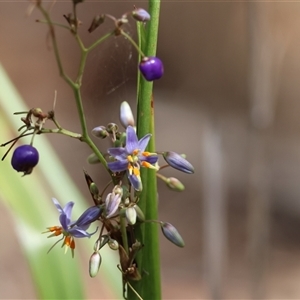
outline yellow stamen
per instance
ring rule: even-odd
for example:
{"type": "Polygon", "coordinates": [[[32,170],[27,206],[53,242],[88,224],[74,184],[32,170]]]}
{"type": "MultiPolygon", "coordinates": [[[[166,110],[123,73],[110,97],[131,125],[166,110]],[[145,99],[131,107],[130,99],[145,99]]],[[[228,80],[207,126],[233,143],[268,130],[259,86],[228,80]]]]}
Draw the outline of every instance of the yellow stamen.
{"type": "Polygon", "coordinates": [[[134,175],[136,176],[140,176],[140,172],[138,168],[134,167],[133,170],[134,175]]]}
{"type": "Polygon", "coordinates": [[[130,156],[127,156],[127,160],[130,162],[133,162],[133,160],[132,156],[128,155],[130,156]]]}
{"type": "Polygon", "coordinates": [[[139,153],[139,149],[135,149],[133,152],[133,155],[137,155],[139,153]]]}

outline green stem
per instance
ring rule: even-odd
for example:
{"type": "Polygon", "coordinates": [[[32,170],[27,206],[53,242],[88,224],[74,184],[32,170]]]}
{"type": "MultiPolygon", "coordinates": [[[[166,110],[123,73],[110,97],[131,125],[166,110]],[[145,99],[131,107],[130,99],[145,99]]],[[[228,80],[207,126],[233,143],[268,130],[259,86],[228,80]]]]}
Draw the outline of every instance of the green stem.
{"type": "Polygon", "coordinates": [[[41,2],[38,2],[37,6],[40,10],[45,18],[49,26],[50,36],[52,41],[53,49],[54,47],[54,52],[58,67],[60,75],[69,85],[73,85],[73,81],[66,75],[64,71],[59,53],[57,42],[56,40],[54,26],[50,17],[48,13],[43,7],[41,4],[41,2]]]}
{"type": "MultiPolygon", "coordinates": [[[[85,48],[80,38],[75,31],[75,34],[74,34],[77,41],[81,50],[81,58],[77,78],[76,82],[75,82],[65,74],[62,64],[55,35],[54,25],[47,11],[43,7],[40,2],[37,5],[40,10],[45,18],[49,26],[50,34],[54,50],[54,52],[60,75],[73,90],[76,102],[77,110],[79,116],[82,132],[81,140],[86,143],[92,150],[95,154],[113,179],[112,172],[108,169],[106,160],[89,136],[82,101],[80,87],[81,89],[82,78],[86,63],[87,57],[88,52],[95,48],[98,45],[107,38],[113,34],[113,32],[107,34],[98,40],[88,48],[85,48]]],[[[74,5],[74,13],[76,13],[76,9],[74,5]]],[[[73,138],[72,133],[68,132],[68,136],[69,133],[73,138]]],[[[61,129],[58,133],[62,133],[61,129]]],[[[67,132],[66,130],[64,134],[67,132]]]]}
{"type": "Polygon", "coordinates": [[[73,138],[80,140],[82,140],[82,135],[77,133],[72,132],[68,130],[61,128],[54,129],[42,128],[40,132],[43,133],[47,134],[51,133],[60,134],[73,138]]]}
{"type": "Polygon", "coordinates": [[[109,37],[115,34],[115,31],[111,31],[113,32],[110,32],[105,35],[95,42],[89,47],[87,49],[88,52],[92,50],[96,47],[102,42],[109,37]]]}
{"type": "MultiPolygon", "coordinates": [[[[141,241],[145,246],[137,256],[137,262],[141,271],[144,270],[150,274],[143,277],[140,282],[131,282],[136,291],[140,294],[143,299],[153,299],[157,300],[161,299],[160,265],[159,244],[158,228],[155,224],[145,223],[137,233],[137,239],[141,241]]],[[[155,138],[153,96],[153,83],[141,78],[140,83],[138,99],[138,136],[140,138],[151,132],[152,137],[148,146],[148,151],[155,152],[155,138]]],[[[155,220],[158,218],[157,195],[157,182],[155,170],[146,169],[142,169],[142,180],[145,184],[139,203],[140,207],[144,213],[147,220],[155,220]]],[[[143,53],[147,56],[155,56],[156,52],[158,33],[160,2],[159,0],[149,0],[149,12],[151,16],[151,21],[147,24],[145,44],[142,48],[143,53]]],[[[128,299],[138,299],[134,293],[128,290],[128,299]]]]}

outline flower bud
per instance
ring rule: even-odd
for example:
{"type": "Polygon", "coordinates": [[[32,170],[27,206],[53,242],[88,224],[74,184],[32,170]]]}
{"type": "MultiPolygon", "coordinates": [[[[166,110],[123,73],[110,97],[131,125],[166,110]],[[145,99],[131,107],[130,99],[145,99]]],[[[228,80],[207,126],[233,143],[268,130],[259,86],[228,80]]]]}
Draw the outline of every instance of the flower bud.
{"type": "Polygon", "coordinates": [[[89,263],[89,274],[92,278],[96,276],[99,270],[101,263],[101,256],[99,252],[94,252],[90,258],[89,263]]]}
{"type": "Polygon", "coordinates": [[[132,111],[128,102],[124,101],[121,103],[120,110],[120,120],[122,125],[125,129],[129,126],[130,126],[134,127],[135,125],[134,117],[133,116],[132,111]]]}
{"type": "Polygon", "coordinates": [[[107,131],[105,126],[97,126],[99,127],[95,127],[92,131],[92,134],[96,137],[103,139],[107,137],[109,135],[108,131],[107,131]]]}
{"type": "Polygon", "coordinates": [[[119,205],[121,201],[122,196],[120,194],[116,194],[113,192],[114,193],[109,193],[106,198],[105,205],[106,203],[106,218],[110,218],[111,217],[115,214],[118,209],[119,205]]]}
{"type": "Polygon", "coordinates": [[[132,11],[132,15],[135,20],[141,22],[146,22],[150,20],[151,18],[149,13],[145,10],[141,8],[137,8],[132,11]]]}
{"type": "Polygon", "coordinates": [[[190,174],[194,173],[194,167],[182,156],[177,153],[169,151],[163,153],[163,156],[166,162],[172,167],[183,172],[190,174]]]}
{"type": "Polygon", "coordinates": [[[185,188],[185,187],[178,179],[173,177],[169,177],[168,179],[167,177],[166,183],[169,188],[175,191],[180,191],[180,192],[184,190],[185,188]]]}
{"type": "Polygon", "coordinates": [[[128,207],[125,212],[127,221],[130,225],[134,225],[136,223],[136,219],[137,215],[136,211],[134,207],[128,207]]]}
{"type": "Polygon", "coordinates": [[[185,244],[182,238],[175,227],[169,223],[166,223],[162,222],[161,224],[161,228],[164,235],[168,240],[179,247],[184,247],[185,245],[185,244]]]}
{"type": "Polygon", "coordinates": [[[108,242],[108,246],[113,250],[118,250],[119,248],[119,244],[116,240],[112,239],[111,238],[108,242]]]}
{"type": "Polygon", "coordinates": [[[92,195],[94,196],[98,196],[99,194],[99,190],[97,186],[93,181],[92,183],[91,183],[89,188],[92,195]]]}
{"type": "Polygon", "coordinates": [[[145,217],[143,212],[139,206],[137,205],[135,205],[133,206],[136,212],[137,217],[139,221],[143,222],[145,221],[145,217]]]}
{"type": "Polygon", "coordinates": [[[94,154],[96,153],[93,153],[89,155],[87,159],[88,163],[91,164],[96,164],[100,163],[100,161],[96,155],[94,154]]]}

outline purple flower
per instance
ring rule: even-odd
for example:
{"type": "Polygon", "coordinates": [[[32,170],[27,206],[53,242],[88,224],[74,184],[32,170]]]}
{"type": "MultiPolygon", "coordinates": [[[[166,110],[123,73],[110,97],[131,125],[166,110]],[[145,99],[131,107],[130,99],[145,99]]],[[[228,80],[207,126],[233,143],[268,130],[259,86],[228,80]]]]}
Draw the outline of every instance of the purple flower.
{"type": "Polygon", "coordinates": [[[158,170],[158,167],[154,166],[158,159],[157,153],[144,152],[147,146],[151,137],[151,134],[148,134],[139,140],[138,139],[134,129],[132,126],[128,126],[126,130],[126,143],[125,148],[121,147],[108,149],[109,154],[117,160],[113,162],[108,162],[108,168],[113,172],[118,172],[127,171],[128,178],[133,187],[138,191],[142,191],[142,184],[140,174],[140,166],[146,167],[158,170]]]}
{"type": "MultiPolygon", "coordinates": [[[[58,236],[62,234],[63,235],[62,239],[64,239],[63,246],[66,246],[66,252],[69,246],[72,251],[72,256],[74,256],[75,242],[74,238],[80,238],[89,237],[93,235],[97,230],[93,233],[89,233],[86,231],[89,227],[91,223],[98,219],[101,213],[101,209],[99,207],[95,206],[89,208],[79,217],[77,221],[71,221],[71,215],[74,204],[72,201],[67,203],[63,209],[60,204],[54,197],[52,200],[57,209],[60,214],[59,219],[61,226],[57,226],[49,227],[47,232],[53,232],[49,237],[58,236]]],[[[50,249],[49,251],[57,244],[55,243],[50,249]]]]}
{"type": "Polygon", "coordinates": [[[115,186],[112,192],[107,195],[105,203],[106,205],[106,218],[109,218],[113,216],[117,212],[119,205],[120,204],[123,192],[121,187],[117,185],[118,186],[115,186]]]}

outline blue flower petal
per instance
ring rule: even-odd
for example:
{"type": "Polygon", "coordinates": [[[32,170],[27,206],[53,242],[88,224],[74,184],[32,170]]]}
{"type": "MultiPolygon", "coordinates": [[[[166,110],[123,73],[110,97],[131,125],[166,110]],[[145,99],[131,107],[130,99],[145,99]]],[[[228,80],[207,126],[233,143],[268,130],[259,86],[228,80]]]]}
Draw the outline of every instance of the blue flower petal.
{"type": "Polygon", "coordinates": [[[115,158],[115,159],[120,160],[126,159],[127,157],[126,149],[121,147],[117,148],[110,148],[107,150],[109,154],[115,158]]]}
{"type": "Polygon", "coordinates": [[[146,161],[151,164],[155,164],[158,160],[158,156],[156,155],[142,156],[143,155],[139,156],[140,161],[146,161]]]}
{"type": "Polygon", "coordinates": [[[70,222],[71,218],[72,211],[74,204],[75,203],[71,201],[67,203],[63,209],[63,211],[66,215],[70,222]]]}
{"type": "MultiPolygon", "coordinates": [[[[89,237],[94,233],[91,234],[82,229],[82,228],[76,226],[72,228],[69,231],[70,235],[76,238],[80,238],[89,237]]],[[[96,232],[95,230],[94,234],[96,232]]]]}
{"type": "Polygon", "coordinates": [[[128,154],[132,154],[134,150],[138,149],[138,139],[135,131],[133,127],[132,126],[128,126],[126,130],[126,151],[128,154]]]}
{"type": "Polygon", "coordinates": [[[148,134],[146,135],[142,138],[140,139],[138,143],[138,147],[137,148],[142,152],[144,152],[148,144],[151,137],[151,134],[148,134]]]}
{"type": "Polygon", "coordinates": [[[101,213],[101,209],[97,206],[93,206],[93,207],[88,208],[78,219],[74,224],[80,227],[91,224],[93,222],[98,219],[101,213]]]}
{"type": "Polygon", "coordinates": [[[115,214],[118,208],[121,201],[121,197],[120,194],[109,193],[106,198],[106,202],[105,200],[106,206],[106,218],[109,218],[115,214]]]}
{"type": "Polygon", "coordinates": [[[128,166],[128,161],[126,160],[119,160],[121,161],[109,162],[108,163],[108,168],[113,172],[120,172],[126,170],[127,170],[128,166]]]}
{"type": "Polygon", "coordinates": [[[57,199],[53,198],[52,199],[53,202],[60,214],[63,213],[63,209],[57,199]]]}
{"type": "Polygon", "coordinates": [[[130,182],[134,188],[134,189],[138,191],[142,191],[142,182],[140,176],[137,176],[133,174],[132,175],[128,174],[128,177],[130,182]]]}
{"type": "Polygon", "coordinates": [[[64,231],[68,231],[70,223],[70,221],[66,214],[65,213],[61,213],[63,214],[60,214],[59,219],[60,223],[62,226],[64,230],[64,231]]]}

